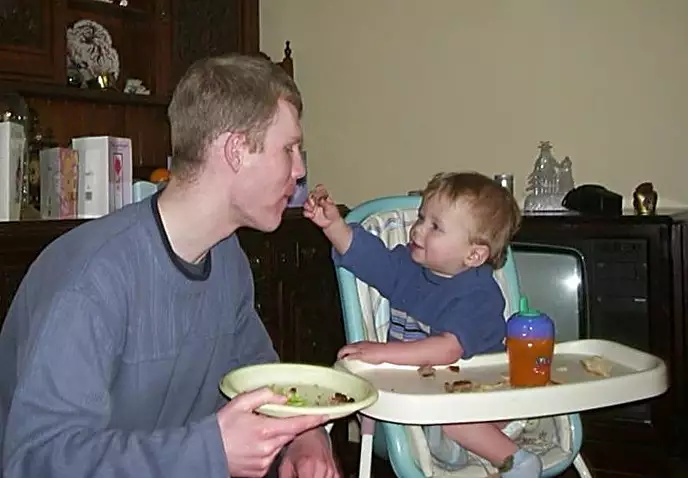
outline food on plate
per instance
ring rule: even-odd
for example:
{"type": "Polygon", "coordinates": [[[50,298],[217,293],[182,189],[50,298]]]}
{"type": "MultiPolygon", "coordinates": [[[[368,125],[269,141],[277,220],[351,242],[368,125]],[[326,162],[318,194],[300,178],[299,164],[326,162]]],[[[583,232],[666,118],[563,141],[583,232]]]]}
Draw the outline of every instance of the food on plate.
{"type": "Polygon", "coordinates": [[[282,387],[275,385],[271,385],[270,388],[274,393],[287,397],[287,405],[296,407],[315,406],[328,406],[355,402],[355,399],[339,392],[334,392],[317,385],[307,386],[301,386],[301,394],[298,387],[293,386],[289,387],[282,387]]]}
{"type": "Polygon", "coordinates": [[[330,398],[330,402],[334,404],[345,403],[351,403],[356,401],[351,397],[348,397],[347,395],[337,392],[335,392],[330,398]]]}
{"type": "Polygon", "coordinates": [[[298,391],[296,387],[291,387],[287,389],[281,389],[271,387],[274,392],[280,395],[286,396],[287,400],[286,404],[293,406],[306,406],[307,404],[306,400],[298,394],[298,391]]]}
{"type": "Polygon", "coordinates": [[[449,367],[448,365],[448,370],[454,373],[459,373],[460,371],[460,367],[457,365],[450,365],[449,367]]]}
{"type": "Polygon", "coordinates": [[[601,356],[596,355],[581,360],[580,362],[584,369],[589,373],[596,376],[606,378],[610,377],[613,367],[613,363],[601,356]]]}
{"type": "Polygon", "coordinates": [[[423,365],[418,368],[418,374],[422,377],[434,377],[435,375],[435,368],[429,365],[423,365]]]}

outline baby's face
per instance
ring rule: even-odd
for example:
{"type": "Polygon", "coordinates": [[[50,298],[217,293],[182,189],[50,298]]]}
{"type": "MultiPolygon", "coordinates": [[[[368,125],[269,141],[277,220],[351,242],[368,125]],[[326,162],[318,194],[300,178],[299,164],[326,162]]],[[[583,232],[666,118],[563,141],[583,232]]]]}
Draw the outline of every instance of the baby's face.
{"type": "Polygon", "coordinates": [[[420,209],[418,219],[411,228],[409,248],[414,261],[439,275],[452,276],[472,267],[470,258],[475,251],[475,246],[470,243],[471,231],[474,226],[474,221],[470,213],[470,209],[461,201],[453,203],[439,196],[435,195],[423,201],[420,209]]]}

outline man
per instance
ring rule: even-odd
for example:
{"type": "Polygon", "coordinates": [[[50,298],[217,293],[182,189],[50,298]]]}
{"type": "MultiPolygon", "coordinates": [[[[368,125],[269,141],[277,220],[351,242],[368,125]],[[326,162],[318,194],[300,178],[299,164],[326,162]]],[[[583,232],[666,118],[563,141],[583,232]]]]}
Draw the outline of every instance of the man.
{"type": "Polygon", "coordinates": [[[218,380],[228,371],[244,365],[277,360],[272,344],[254,309],[251,271],[234,231],[244,226],[272,232],[279,224],[286,204],[305,168],[300,155],[302,102],[295,83],[278,66],[259,58],[229,56],[202,60],[191,66],[175,90],[169,109],[173,158],[171,180],[161,194],[74,229],[51,244],[31,266],[12,303],[0,339],[0,439],[4,477],[194,477],[213,478],[264,476],[279,454],[279,477],[333,478],[338,476],[321,417],[269,418],[252,412],[263,403],[285,401],[266,389],[244,394],[226,404],[218,392],[218,380]]]}

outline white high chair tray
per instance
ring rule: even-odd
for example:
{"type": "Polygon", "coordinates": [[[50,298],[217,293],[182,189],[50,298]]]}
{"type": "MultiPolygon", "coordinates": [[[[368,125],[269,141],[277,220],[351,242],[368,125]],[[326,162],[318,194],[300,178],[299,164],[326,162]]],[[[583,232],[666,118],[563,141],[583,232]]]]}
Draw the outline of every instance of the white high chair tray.
{"type": "Polygon", "coordinates": [[[421,377],[417,367],[387,364],[373,365],[356,360],[340,360],[335,365],[368,380],[378,389],[379,398],[373,405],[360,412],[374,419],[405,424],[433,424],[501,420],[566,414],[636,401],[660,395],[668,388],[667,371],[663,361],[654,356],[614,342],[599,340],[580,340],[556,344],[551,379],[559,384],[529,388],[510,388],[508,384],[508,364],[506,352],[479,356],[456,364],[461,369],[458,373],[443,366],[435,367],[435,377],[421,377]],[[581,361],[598,355],[610,362],[610,377],[597,376],[585,370],[581,361]],[[445,382],[451,383],[458,380],[468,380],[475,384],[485,385],[491,390],[449,393],[445,391],[445,382]]]}

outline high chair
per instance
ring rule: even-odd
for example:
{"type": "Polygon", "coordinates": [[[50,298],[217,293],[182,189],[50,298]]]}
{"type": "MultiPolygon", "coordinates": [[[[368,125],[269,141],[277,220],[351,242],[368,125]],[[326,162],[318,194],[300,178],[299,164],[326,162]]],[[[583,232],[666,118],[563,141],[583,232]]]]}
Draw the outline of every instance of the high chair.
{"type": "MultiPolygon", "coordinates": [[[[489,476],[496,471],[482,459],[473,455],[470,466],[455,472],[448,472],[439,468],[433,463],[424,434],[420,426],[404,425],[387,422],[377,422],[363,416],[361,428],[375,426],[374,443],[366,442],[364,433],[362,447],[373,446],[375,454],[389,460],[396,475],[403,478],[446,477],[476,478],[489,476]]],[[[538,453],[544,461],[544,477],[557,476],[573,464],[582,478],[592,477],[580,453],[582,438],[582,425],[578,413],[530,420],[526,424],[524,435],[517,441],[522,446],[538,453]]],[[[373,288],[354,277],[348,270],[338,267],[336,271],[341,299],[347,343],[365,340],[386,341],[390,310],[388,302],[373,288]]],[[[364,203],[353,209],[344,219],[349,223],[359,223],[367,230],[378,236],[390,248],[408,241],[409,230],[416,218],[421,199],[417,196],[393,196],[375,199],[364,203]]],[[[513,259],[509,250],[506,265],[495,273],[495,277],[501,288],[506,302],[505,319],[518,310],[519,284],[513,259]]]]}

